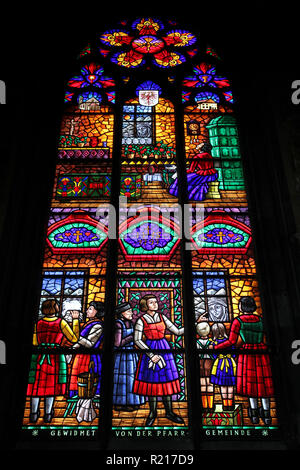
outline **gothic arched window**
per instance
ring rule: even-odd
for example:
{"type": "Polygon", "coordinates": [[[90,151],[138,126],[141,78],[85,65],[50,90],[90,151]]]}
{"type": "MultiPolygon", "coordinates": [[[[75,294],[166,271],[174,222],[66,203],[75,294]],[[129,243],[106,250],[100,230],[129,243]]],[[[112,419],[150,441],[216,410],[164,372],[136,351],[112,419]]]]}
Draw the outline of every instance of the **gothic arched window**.
{"type": "Polygon", "coordinates": [[[23,423],[24,436],[39,435],[47,439],[112,440],[117,447],[123,437],[136,442],[144,436],[164,440],[207,439],[275,438],[278,424],[269,353],[263,327],[263,317],[238,132],[231,81],[223,73],[221,60],[212,48],[200,43],[196,34],[173,23],[145,17],[119,24],[115,29],[101,32],[78,56],[78,67],[67,81],[64,113],[61,125],[54,187],[45,246],[43,281],[33,340],[33,349],[23,423]]]}

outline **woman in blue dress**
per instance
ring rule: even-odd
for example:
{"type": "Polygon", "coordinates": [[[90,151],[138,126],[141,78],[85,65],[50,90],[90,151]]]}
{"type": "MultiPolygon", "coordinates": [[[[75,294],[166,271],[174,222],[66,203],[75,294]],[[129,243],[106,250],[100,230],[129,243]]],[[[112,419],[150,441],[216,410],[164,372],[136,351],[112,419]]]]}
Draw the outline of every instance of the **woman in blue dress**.
{"type": "Polygon", "coordinates": [[[147,396],[149,404],[150,412],[145,424],[147,426],[152,426],[157,416],[157,398],[161,397],[166,412],[165,417],[174,422],[180,424],[184,424],[184,420],[178,415],[173,412],[172,403],[172,397],[180,393],[181,389],[178,370],[171,346],[166,338],[166,329],[173,334],[180,336],[184,334],[184,327],[179,328],[168,318],[164,315],[158,312],[158,301],[155,295],[147,294],[141,298],[139,306],[143,314],[136,322],[135,326],[134,339],[136,346],[143,352],[140,356],[133,388],[134,392],[140,395],[147,396]]]}
{"type": "MultiPolygon", "coordinates": [[[[198,145],[196,149],[198,152],[193,157],[189,169],[187,170],[187,174],[188,196],[190,200],[201,201],[205,199],[209,189],[209,183],[218,180],[218,172],[214,168],[213,156],[210,154],[212,147],[209,142],[205,142],[198,145]]],[[[169,193],[174,196],[178,196],[178,179],[176,178],[169,188],[169,193]]]]}
{"type": "Polygon", "coordinates": [[[133,386],[138,360],[138,355],[134,351],[134,340],[133,336],[134,332],[134,328],[132,320],[133,314],[131,307],[129,303],[124,303],[117,306],[116,312],[117,316],[115,335],[115,348],[117,352],[115,352],[114,374],[113,399],[114,408],[119,411],[132,411],[138,408],[141,404],[145,403],[145,397],[133,393],[133,386]]]}

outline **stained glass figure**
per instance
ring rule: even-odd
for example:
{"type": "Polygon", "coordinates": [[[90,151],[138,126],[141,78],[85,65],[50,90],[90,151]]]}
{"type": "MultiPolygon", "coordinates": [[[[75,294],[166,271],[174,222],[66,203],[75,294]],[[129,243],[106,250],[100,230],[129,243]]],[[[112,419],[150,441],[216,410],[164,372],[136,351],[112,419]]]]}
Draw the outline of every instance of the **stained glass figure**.
{"type": "Polygon", "coordinates": [[[216,75],[216,68],[210,64],[204,62],[194,67],[193,71],[195,75],[187,77],[183,82],[184,87],[200,87],[207,86],[215,88],[219,88],[228,87],[230,84],[227,78],[216,75]]]}
{"type": "Polygon", "coordinates": [[[146,400],[144,396],[134,393],[133,388],[139,359],[139,355],[134,350],[134,326],[132,321],[133,313],[131,306],[128,302],[123,302],[116,307],[116,319],[115,338],[114,345],[117,352],[115,353],[114,374],[113,404],[116,411],[134,411],[138,409],[144,404],[146,400]]]}
{"type": "MultiPolygon", "coordinates": [[[[30,409],[29,422],[36,423],[40,415],[40,400],[44,397],[44,423],[51,423],[54,416],[54,400],[56,396],[64,395],[66,390],[67,378],[67,369],[66,360],[64,355],[53,354],[49,353],[33,354],[31,362],[27,393],[30,398],[30,409]]],[[[63,338],[65,338],[73,343],[77,342],[79,335],[79,311],[72,311],[72,317],[73,321],[71,326],[64,320],[57,316],[59,309],[58,305],[54,299],[42,302],[42,311],[43,317],[37,322],[33,340],[35,346],[39,345],[44,348],[55,348],[61,345],[63,338]]]]}
{"type": "MultiPolygon", "coordinates": [[[[274,391],[269,356],[266,354],[242,354],[242,351],[238,355],[236,374],[237,378],[236,391],[237,394],[248,398],[248,415],[253,425],[258,425],[260,418],[267,427],[272,424],[272,418],[270,412],[270,398],[274,396],[274,391]],[[259,399],[261,402],[259,408],[259,399]]],[[[242,340],[241,350],[262,352],[267,349],[263,339],[264,331],[261,317],[255,314],[257,306],[252,296],[245,296],[240,298],[239,307],[241,315],[233,321],[230,330],[228,339],[224,339],[213,346],[213,350],[217,351],[234,346],[237,342],[239,335],[242,340]]],[[[223,384],[221,379],[221,385],[223,384]]]]}
{"type": "MultiPolygon", "coordinates": [[[[162,435],[163,430],[179,428],[184,432],[187,428],[185,377],[185,360],[182,351],[183,344],[182,339],[183,330],[180,329],[181,295],[180,279],[176,279],[176,274],[168,280],[164,277],[159,278],[155,276],[152,280],[135,272],[133,276],[122,272],[119,282],[119,303],[116,311],[126,309],[130,314],[130,319],[118,315],[116,320],[115,341],[123,335],[128,333],[128,339],[124,338],[124,345],[121,357],[125,358],[126,353],[127,367],[133,353],[138,358],[131,363],[130,374],[126,395],[131,389],[131,403],[123,406],[114,406],[114,412],[113,425],[116,432],[126,422],[129,429],[134,430],[134,426],[143,426],[147,429],[156,429],[157,436],[162,435]],[[156,309],[154,314],[164,319],[165,324],[170,330],[163,339],[162,329],[158,339],[154,339],[158,324],[155,318],[149,326],[153,328],[153,335],[149,333],[149,339],[144,333],[144,319],[150,322],[152,317],[141,309],[153,299],[156,309]],[[152,351],[155,344],[158,348],[157,353],[160,358],[157,364],[152,363],[151,372],[148,367],[151,355],[156,362],[155,353],[147,354],[150,342],[152,351]],[[133,350],[131,342],[138,345],[133,350]],[[157,399],[154,395],[154,388],[157,399]],[[128,297],[128,302],[124,301],[128,297]],[[158,308],[160,313],[156,313],[158,308]],[[129,342],[131,346],[126,346],[129,342]]],[[[114,389],[116,393],[122,380],[120,376],[119,354],[115,354],[115,364],[119,365],[115,370],[114,389]]],[[[121,396],[115,395],[114,401],[124,401],[124,392],[120,391],[121,396]]]]}
{"type": "MultiPolygon", "coordinates": [[[[84,325],[81,329],[79,337],[74,347],[75,348],[85,347],[86,348],[100,348],[103,338],[103,332],[104,326],[103,322],[104,310],[104,305],[102,302],[92,301],[89,305],[86,314],[86,321],[84,325]]],[[[86,354],[76,354],[72,363],[69,379],[68,394],[70,398],[81,395],[80,390],[81,385],[77,379],[80,374],[88,373],[91,367],[92,362],[92,371],[94,375],[98,376],[98,381],[94,393],[95,398],[100,398],[101,376],[101,357],[97,354],[91,354],[90,356],[86,354]]]]}
{"type": "Polygon", "coordinates": [[[204,315],[207,313],[209,321],[216,322],[229,322],[229,303],[228,299],[229,291],[227,285],[225,276],[223,272],[213,272],[202,272],[194,273],[193,282],[195,312],[197,321],[204,315]]]}
{"type": "Polygon", "coordinates": [[[165,317],[157,313],[158,309],[158,305],[157,298],[151,294],[142,297],[140,301],[140,309],[144,313],[137,322],[135,328],[135,343],[138,348],[145,351],[139,362],[133,387],[133,391],[139,395],[148,396],[150,412],[146,420],[146,426],[152,426],[157,416],[157,397],[161,397],[164,405],[167,419],[179,424],[184,424],[183,418],[174,413],[172,405],[172,396],[176,394],[180,391],[180,387],[179,376],[174,357],[170,350],[170,346],[165,337],[166,328],[177,336],[181,336],[184,330],[177,327],[165,317]],[[146,337],[146,342],[143,341],[143,332],[146,337]]]}
{"type": "MultiPolygon", "coordinates": [[[[196,147],[197,152],[191,162],[190,167],[187,171],[188,191],[188,198],[194,200],[201,201],[205,198],[209,188],[209,183],[217,180],[218,176],[217,171],[213,167],[213,160],[211,154],[211,144],[203,142],[196,147]]],[[[169,188],[170,194],[177,196],[178,194],[178,180],[177,178],[169,188]]]]}

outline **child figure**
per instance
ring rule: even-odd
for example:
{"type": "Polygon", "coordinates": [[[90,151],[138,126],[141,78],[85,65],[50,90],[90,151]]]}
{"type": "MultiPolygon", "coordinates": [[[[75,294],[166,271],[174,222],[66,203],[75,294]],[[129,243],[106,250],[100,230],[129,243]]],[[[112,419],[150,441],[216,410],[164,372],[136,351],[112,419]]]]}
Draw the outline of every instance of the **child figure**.
{"type": "MultiPolygon", "coordinates": [[[[224,355],[214,355],[215,360],[214,361],[212,367],[210,380],[212,384],[218,385],[220,388],[224,411],[233,411],[235,408],[233,391],[236,384],[236,364],[233,356],[229,354],[224,355]]],[[[223,323],[214,323],[212,327],[212,339],[215,345],[228,338],[225,327],[223,323]]]]}
{"type": "MultiPolygon", "coordinates": [[[[214,407],[214,385],[210,381],[211,370],[213,363],[213,355],[207,353],[199,354],[200,362],[200,376],[201,394],[203,411],[213,411],[214,407]]],[[[209,337],[210,330],[210,326],[208,322],[203,321],[196,324],[196,328],[197,334],[201,337],[197,341],[197,348],[200,349],[207,350],[212,341],[209,337]]]]}

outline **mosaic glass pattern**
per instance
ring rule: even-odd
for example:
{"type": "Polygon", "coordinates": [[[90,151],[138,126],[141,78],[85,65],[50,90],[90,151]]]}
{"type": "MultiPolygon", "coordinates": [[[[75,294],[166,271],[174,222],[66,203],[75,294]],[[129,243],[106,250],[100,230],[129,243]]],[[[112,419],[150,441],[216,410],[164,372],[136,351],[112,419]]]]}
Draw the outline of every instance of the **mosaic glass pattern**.
{"type": "Polygon", "coordinates": [[[175,29],[166,30],[166,26],[161,21],[154,18],[141,18],[130,24],[122,25],[122,28],[108,31],[100,35],[100,42],[110,49],[100,48],[100,53],[106,57],[109,56],[111,61],[124,68],[134,68],[139,67],[147,63],[149,59],[153,65],[163,68],[172,68],[177,66],[186,62],[186,54],[192,53],[190,47],[196,44],[196,36],[187,30],[175,29]]]}

